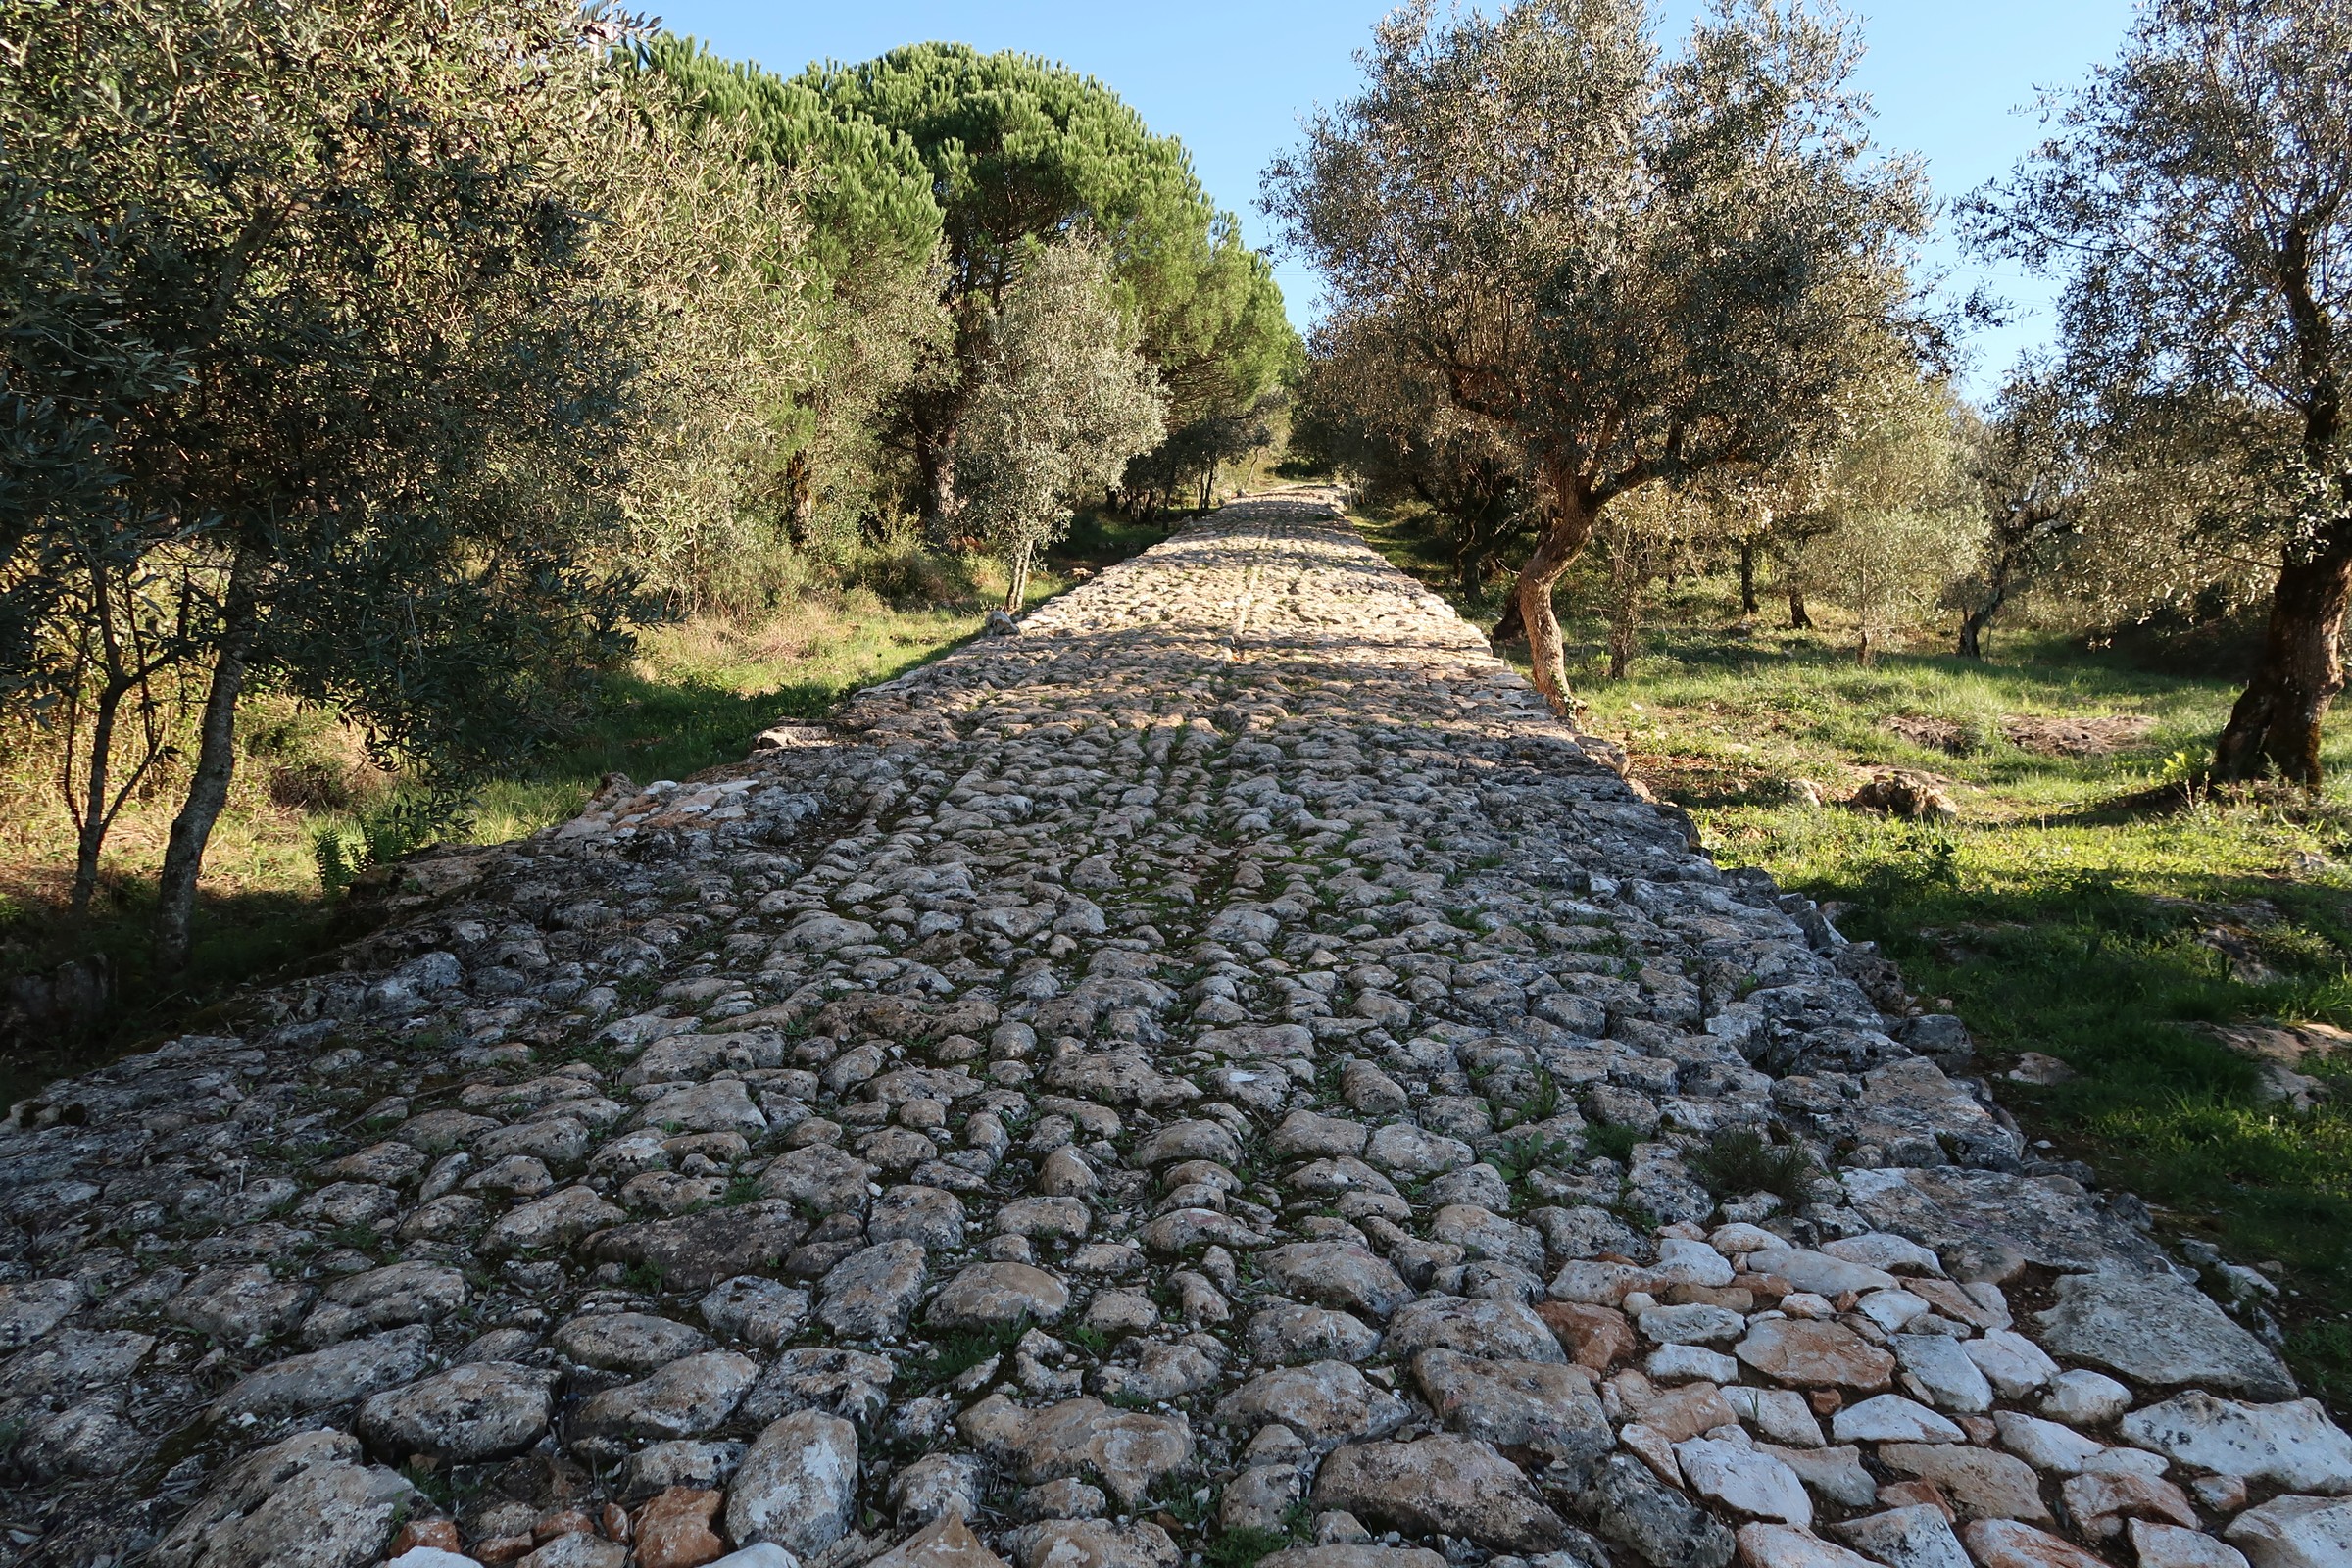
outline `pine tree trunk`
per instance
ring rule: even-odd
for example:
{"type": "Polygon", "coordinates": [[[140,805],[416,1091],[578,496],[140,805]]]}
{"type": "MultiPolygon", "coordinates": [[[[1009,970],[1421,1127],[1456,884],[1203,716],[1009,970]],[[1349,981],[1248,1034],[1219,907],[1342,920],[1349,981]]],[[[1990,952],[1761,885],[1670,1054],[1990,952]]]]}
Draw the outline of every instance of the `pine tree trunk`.
{"type": "Polygon", "coordinates": [[[198,755],[188,795],[172,825],[159,880],[154,951],[157,970],[174,974],[187,963],[202,862],[212,832],[226,802],[235,767],[235,710],[248,675],[246,661],[251,654],[259,619],[252,577],[259,572],[259,559],[241,548],[231,571],[225,594],[222,633],[201,724],[198,755]]]}
{"type": "Polygon", "coordinates": [[[2323,720],[2344,682],[2340,639],[2348,599],[2352,599],[2352,548],[2336,548],[2314,561],[2285,564],[2277,581],[2262,655],[2217,744],[2214,772],[2218,779],[2239,781],[2274,776],[2317,790],[2322,781],[2321,747],[2323,720]]]}
{"type": "Polygon", "coordinates": [[[1814,625],[1806,607],[1803,592],[1800,588],[1791,587],[1788,591],[1787,596],[1789,613],[1789,629],[1813,629],[1814,625]]]}

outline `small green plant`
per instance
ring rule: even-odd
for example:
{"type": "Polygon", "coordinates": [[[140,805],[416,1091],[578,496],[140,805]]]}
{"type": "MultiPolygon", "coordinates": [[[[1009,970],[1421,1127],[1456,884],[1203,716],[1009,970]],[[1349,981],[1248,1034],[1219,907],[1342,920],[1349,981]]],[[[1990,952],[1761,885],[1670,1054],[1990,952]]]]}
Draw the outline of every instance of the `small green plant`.
{"type": "Polygon", "coordinates": [[[1590,1124],[1584,1133],[1587,1157],[1606,1157],[1622,1164],[1628,1160],[1634,1149],[1642,1139],[1642,1133],[1629,1124],[1590,1124]]]}
{"type": "Polygon", "coordinates": [[[313,853],[321,887],[330,894],[340,894],[369,868],[388,864],[444,838],[465,839],[474,826],[468,799],[443,790],[404,796],[347,825],[322,827],[313,835],[313,853]]]}
{"type": "Polygon", "coordinates": [[[1290,1538],[1283,1533],[1252,1527],[1225,1531],[1201,1549],[1203,1568],[1252,1568],[1262,1558],[1289,1545],[1290,1538]]]}
{"type": "Polygon", "coordinates": [[[640,1295],[657,1296],[666,1293],[669,1268],[665,1262],[656,1259],[648,1259],[628,1265],[623,1274],[623,1285],[627,1290],[640,1295]]]}
{"type": "Polygon", "coordinates": [[[934,1341],[923,1356],[907,1365],[907,1378],[919,1388],[930,1389],[946,1385],[972,1369],[1008,1352],[1028,1331],[1029,1321],[1024,1315],[1007,1324],[959,1332],[934,1341]]]}
{"type": "Polygon", "coordinates": [[[1688,1157],[1689,1168],[1710,1194],[1720,1199],[1766,1192],[1792,1203],[1806,1200],[1816,1168],[1810,1155],[1800,1147],[1776,1147],[1752,1129],[1726,1129],[1715,1134],[1708,1146],[1688,1157]]]}
{"type": "Polygon", "coordinates": [[[437,1463],[413,1461],[400,1472],[416,1491],[432,1501],[438,1508],[446,1510],[453,1505],[454,1494],[449,1477],[437,1463]]]}
{"type": "Polygon", "coordinates": [[[1520,1121],[1539,1122],[1546,1120],[1557,1114],[1561,1100],[1558,1083],[1547,1069],[1537,1069],[1530,1091],[1515,1106],[1520,1121]]]}
{"type": "Polygon", "coordinates": [[[1110,1343],[1108,1335],[1101,1329],[1090,1325],[1082,1324],[1063,1333],[1061,1337],[1070,1345],[1092,1355],[1100,1356],[1106,1350],[1110,1343]]]}
{"type": "Polygon", "coordinates": [[[2315,1322],[2288,1331],[2285,1348],[2288,1360],[2311,1393],[2339,1406],[2352,1399],[2352,1318],[2328,1322],[2315,1322]]]}
{"type": "Polygon", "coordinates": [[[1574,1154],[1573,1146],[1566,1141],[1535,1133],[1525,1133],[1506,1139],[1481,1155],[1482,1160],[1495,1169],[1514,1187],[1526,1180],[1527,1176],[1542,1165],[1565,1162],[1574,1154]]]}
{"type": "Polygon", "coordinates": [[[1203,1486],[1194,1486],[1182,1477],[1171,1475],[1160,1478],[1147,1498],[1147,1510],[1165,1514],[1186,1531],[1199,1532],[1211,1516],[1211,1490],[1203,1486]]]}
{"type": "Polygon", "coordinates": [[[2203,749],[2176,750],[2164,758],[2155,770],[2154,783],[2157,787],[2176,786],[2193,790],[2207,782],[2212,762],[2212,753],[2203,749]]]}

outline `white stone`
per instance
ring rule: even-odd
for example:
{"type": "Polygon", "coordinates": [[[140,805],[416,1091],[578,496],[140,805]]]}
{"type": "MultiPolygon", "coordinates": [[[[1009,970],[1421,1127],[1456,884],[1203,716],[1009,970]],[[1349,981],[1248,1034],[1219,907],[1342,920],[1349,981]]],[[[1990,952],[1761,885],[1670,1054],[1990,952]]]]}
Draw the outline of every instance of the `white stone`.
{"type": "Polygon", "coordinates": [[[1817,1448],[1827,1443],[1817,1419],[1804,1396],[1796,1391],[1726,1384],[1720,1392],[1742,1419],[1753,1423],[1766,1439],[1792,1446],[1817,1448]]]}
{"type": "Polygon", "coordinates": [[[2287,1494],[2240,1514],[2224,1533],[2227,1540],[2239,1546],[2255,1568],[2342,1568],[2352,1561],[2352,1499],[2287,1494]]]}
{"type": "Polygon", "coordinates": [[[1698,1494],[1745,1516],[1809,1527],[1813,1517],[1812,1505],[1799,1477],[1787,1464],[1742,1443],[1697,1438],[1674,1445],[1674,1452],[1686,1481],[1698,1494]]]}
{"type": "Polygon", "coordinates": [[[2273,1483],[2296,1493],[2352,1493],[2352,1439],[2331,1421],[2315,1398],[2264,1405],[2220,1398],[2197,1390],[2128,1414],[2118,1428],[2126,1441],[2164,1455],[2191,1469],[2273,1483]]]}
{"type": "Polygon", "coordinates": [[[1739,1340],[1746,1331],[1744,1315],[1720,1305],[1694,1304],[1654,1307],[1640,1313],[1638,1323],[1642,1336],[1654,1344],[1724,1344],[1739,1340]]]}
{"type": "Polygon", "coordinates": [[[1898,1288],[1873,1292],[1861,1298],[1856,1308],[1861,1315],[1890,1334],[1898,1332],[1915,1318],[1932,1310],[1930,1302],[1910,1292],[1898,1288]]]}
{"type": "Polygon", "coordinates": [[[2097,1426],[2123,1413],[2132,1403],[2131,1390],[2115,1379],[2085,1368],[2065,1371],[2051,1381],[2050,1392],[2042,1400],[2042,1414],[2075,1426],[2097,1426]]]}
{"type": "Polygon", "coordinates": [[[1889,1342],[1903,1372],[1905,1386],[1939,1408],[1969,1415],[1989,1410],[1993,1402],[1993,1387],[1958,1341],[1942,1336],[1897,1334],[1889,1342]]]}
{"type": "Polygon", "coordinates": [[[1694,1344],[1666,1344],[1653,1350],[1644,1363],[1644,1370],[1653,1381],[1664,1383],[1681,1383],[1704,1381],[1720,1384],[1736,1383],[1740,1366],[1732,1355],[1694,1344]]]}
{"type": "Polygon", "coordinates": [[[2082,1471],[2087,1474],[2108,1473],[2132,1473],[2161,1479],[2169,1469],[2168,1461],[2160,1454],[2130,1447],[2109,1446],[2083,1464],[2082,1471]]]}
{"type": "Polygon", "coordinates": [[[2011,1330],[1991,1330],[1981,1338],[1964,1342],[1964,1350],[2003,1398],[2017,1399],[2048,1384],[2061,1370],[2035,1344],[2011,1330]]]}
{"type": "Polygon", "coordinates": [[[2001,1445],[2042,1473],[2068,1477],[2080,1473],[2089,1461],[2105,1450],[2103,1446],[2065,1425],[2020,1412],[2003,1410],[1995,1413],[2001,1445]]]}
{"type": "Polygon", "coordinates": [[[1784,1525],[1758,1523],[1742,1527],[1738,1533],[1739,1556],[1745,1568],[1881,1568],[1868,1558],[1846,1548],[1819,1539],[1806,1530],[1784,1525]]]}
{"type": "Polygon", "coordinates": [[[2129,1521],[2128,1533],[2141,1568],[2248,1568],[2246,1558],[2237,1549],[2206,1534],[2173,1525],[2135,1519],[2129,1521]]]}
{"type": "Polygon", "coordinates": [[[1964,1443],[1966,1434],[1950,1420],[1899,1395],[1882,1395],[1838,1410],[1833,1418],[1833,1432],[1836,1443],[1879,1442],[1964,1443]]]}
{"type": "Polygon", "coordinates": [[[1782,1298],[1780,1310],[1789,1318],[1814,1321],[1826,1321],[1836,1316],[1836,1306],[1829,1298],[1812,1292],[1793,1292],[1782,1298]]]}
{"type": "Polygon", "coordinates": [[[1553,1298],[1576,1303],[1618,1306],[1629,1293],[1642,1289],[1651,1281],[1649,1271],[1636,1265],[1581,1259],[1567,1262],[1552,1281],[1548,1291],[1553,1298]]]}
{"type": "Polygon", "coordinates": [[[1705,1242],[1666,1236],[1659,1243],[1657,1259],[1650,1272],[1653,1280],[1660,1284],[1687,1284],[1712,1288],[1732,1285],[1734,1277],[1733,1265],[1725,1256],[1705,1242]]]}
{"type": "Polygon", "coordinates": [[[469,1556],[427,1545],[416,1545],[389,1560],[384,1568],[482,1568],[477,1560],[469,1556]]]}
{"type": "Polygon", "coordinates": [[[1838,1258],[1824,1252],[1798,1249],[1753,1254],[1748,1261],[1750,1270],[1786,1278],[1795,1289],[1833,1298],[1846,1293],[1894,1288],[1899,1282],[1886,1270],[1838,1258]]]}
{"type": "Polygon", "coordinates": [[[771,1543],[761,1543],[730,1553],[708,1564],[705,1568],[801,1568],[798,1558],[781,1546],[771,1543]]]}
{"type": "Polygon", "coordinates": [[[789,1550],[815,1552],[830,1546],[846,1533],[854,1517],[859,1461],[857,1431],[849,1422],[817,1410],[800,1410],[767,1426],[751,1447],[729,1489],[725,1516],[728,1535],[742,1542],[771,1541],[789,1550]]]}
{"type": "Polygon", "coordinates": [[[1832,1526],[1834,1532],[1890,1568],[1970,1568],[1968,1555],[1940,1507],[1919,1504],[1890,1510],[1832,1526]]]}
{"type": "Polygon", "coordinates": [[[1905,1238],[1883,1232],[1825,1242],[1820,1249],[1822,1252],[1840,1259],[1891,1272],[1941,1276],[1944,1271],[1935,1251],[1905,1238]]]}
{"type": "Polygon", "coordinates": [[[1758,1226],[1743,1222],[1734,1222],[1719,1227],[1708,1236],[1709,1245],[1728,1257],[1737,1257],[1752,1252],[1784,1250],[1788,1244],[1784,1239],[1758,1226]]]}

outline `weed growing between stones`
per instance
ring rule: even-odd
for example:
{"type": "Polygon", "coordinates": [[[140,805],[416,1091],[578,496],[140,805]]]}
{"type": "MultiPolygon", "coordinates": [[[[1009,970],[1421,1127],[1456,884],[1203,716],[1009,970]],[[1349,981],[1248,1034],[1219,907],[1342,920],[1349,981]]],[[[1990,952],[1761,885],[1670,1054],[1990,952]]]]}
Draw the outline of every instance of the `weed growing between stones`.
{"type": "Polygon", "coordinates": [[[1690,1154],[1685,1162],[1706,1190],[1719,1199],[1733,1199],[1764,1192],[1792,1204],[1805,1202],[1818,1168],[1811,1155],[1799,1146],[1775,1146],[1751,1129],[1726,1129],[1715,1134],[1706,1147],[1690,1154]]]}

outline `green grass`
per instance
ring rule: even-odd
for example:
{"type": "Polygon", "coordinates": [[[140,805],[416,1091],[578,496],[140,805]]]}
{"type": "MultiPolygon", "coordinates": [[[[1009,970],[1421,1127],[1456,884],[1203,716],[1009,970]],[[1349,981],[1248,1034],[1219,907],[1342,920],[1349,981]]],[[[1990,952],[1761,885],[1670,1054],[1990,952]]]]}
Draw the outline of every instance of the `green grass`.
{"type": "MultiPolygon", "coordinates": [[[[2079,1076],[2047,1089],[2004,1081],[1999,1092],[2047,1153],[2082,1159],[2158,1208],[2162,1235],[2205,1237],[2237,1263],[2278,1265],[2289,1355],[2309,1387],[2343,1405],[2352,1393],[2352,1061],[2301,1067],[2345,1092],[2306,1112],[2261,1099],[2259,1070],[2200,1027],[2253,1021],[2352,1023],[2352,796],[2340,781],[2316,800],[2271,794],[2204,798],[2179,788],[2208,753],[2236,691],[2230,679],[2157,672],[2046,632],[1993,631],[1987,664],[1943,656],[1940,642],[1859,668],[1834,624],[1820,634],[1776,630],[1777,604],[1742,633],[1725,582],[1695,582],[1666,600],[1628,681],[1602,680],[1601,626],[1581,614],[1567,617],[1570,671],[1588,708],[1581,726],[1624,744],[1644,783],[1691,811],[1720,864],[1753,864],[1829,905],[1848,937],[1877,941],[1930,1006],[1959,1012],[1996,1074],[2029,1050],[2059,1057],[2079,1076]],[[1936,774],[1960,808],[1950,826],[1919,825],[1789,801],[1794,780],[1840,801],[1881,765],[1936,774]],[[2141,717],[2145,731],[2097,756],[2053,756],[2016,744],[2005,721],[2141,717]],[[1940,719],[1945,745],[1922,745],[1889,725],[1940,719]]],[[[1409,520],[1376,519],[1365,532],[1401,566],[1446,592],[1446,558],[1409,520]]],[[[2340,722],[2328,733],[2325,760],[2339,781],[2352,769],[2352,738],[2340,722]]],[[[1498,604],[1460,607],[1490,624],[1498,604]]]]}

